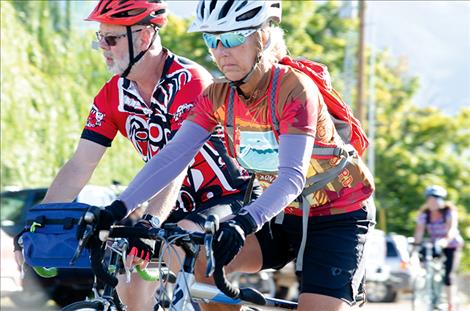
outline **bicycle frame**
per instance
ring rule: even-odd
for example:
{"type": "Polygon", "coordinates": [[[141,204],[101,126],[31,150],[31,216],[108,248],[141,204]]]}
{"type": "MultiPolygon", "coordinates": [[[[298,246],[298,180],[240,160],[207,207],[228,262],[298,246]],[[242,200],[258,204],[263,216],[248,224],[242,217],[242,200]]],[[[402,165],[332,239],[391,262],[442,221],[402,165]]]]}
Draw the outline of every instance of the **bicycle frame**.
{"type": "Polygon", "coordinates": [[[244,301],[238,298],[231,298],[225,294],[219,289],[216,286],[203,283],[197,282],[195,277],[192,263],[199,253],[199,248],[194,252],[187,252],[182,270],[177,276],[176,285],[173,295],[172,305],[170,307],[170,311],[193,311],[192,302],[214,303],[249,306],[258,308],[263,306],[268,307],[272,310],[297,310],[297,303],[285,300],[277,299],[269,297],[264,297],[265,301],[265,305],[261,305],[244,301]]]}
{"type": "MultiPolygon", "coordinates": [[[[433,259],[433,250],[436,246],[430,241],[426,241],[420,244],[424,249],[424,259],[423,263],[424,267],[424,275],[418,276],[414,283],[412,304],[413,310],[417,310],[417,305],[419,301],[423,302],[426,311],[434,311],[439,305],[441,297],[442,269],[439,259],[433,259]],[[421,285],[419,287],[415,284],[421,285]],[[421,284],[417,283],[421,281],[421,284]]],[[[420,307],[419,310],[423,310],[420,307]]]]}

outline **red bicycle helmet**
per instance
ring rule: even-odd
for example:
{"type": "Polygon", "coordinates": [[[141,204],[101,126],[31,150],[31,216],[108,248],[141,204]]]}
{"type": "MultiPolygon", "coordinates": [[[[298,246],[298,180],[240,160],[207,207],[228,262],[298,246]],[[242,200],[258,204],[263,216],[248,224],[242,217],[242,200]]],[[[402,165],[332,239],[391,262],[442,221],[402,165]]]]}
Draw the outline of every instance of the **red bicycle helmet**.
{"type": "Polygon", "coordinates": [[[86,20],[104,23],[127,26],[138,25],[155,25],[161,28],[167,23],[167,4],[161,0],[100,0],[98,4],[88,17],[86,20]]]}

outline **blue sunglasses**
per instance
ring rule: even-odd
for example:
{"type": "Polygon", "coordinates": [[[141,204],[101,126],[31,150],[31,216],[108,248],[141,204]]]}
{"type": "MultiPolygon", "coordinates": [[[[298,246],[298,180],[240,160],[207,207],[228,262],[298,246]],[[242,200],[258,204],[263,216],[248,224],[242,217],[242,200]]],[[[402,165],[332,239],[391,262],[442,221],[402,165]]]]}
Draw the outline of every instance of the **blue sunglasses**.
{"type": "Polygon", "coordinates": [[[245,30],[241,30],[223,33],[219,34],[203,33],[203,38],[206,44],[209,48],[216,49],[219,40],[225,48],[231,48],[239,46],[246,42],[246,38],[258,29],[247,29],[245,30]]]}

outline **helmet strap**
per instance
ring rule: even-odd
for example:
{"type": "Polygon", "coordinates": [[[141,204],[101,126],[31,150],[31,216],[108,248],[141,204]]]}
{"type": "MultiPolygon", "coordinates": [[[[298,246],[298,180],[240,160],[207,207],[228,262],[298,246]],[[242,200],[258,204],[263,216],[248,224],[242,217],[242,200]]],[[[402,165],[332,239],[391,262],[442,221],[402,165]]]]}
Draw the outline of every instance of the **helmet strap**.
{"type": "Polygon", "coordinates": [[[240,86],[245,83],[250,79],[258,65],[262,57],[260,56],[262,55],[258,55],[256,58],[256,60],[250,71],[241,79],[236,81],[230,81],[230,85],[232,88],[236,88],[238,92],[239,93],[244,95],[243,91],[242,93],[240,87],[240,86]]]}
{"type": "Polygon", "coordinates": [[[133,44],[132,31],[130,26],[126,26],[127,36],[128,40],[129,58],[129,64],[125,71],[121,74],[122,79],[127,77],[127,76],[130,72],[132,68],[144,55],[151,47],[153,44],[155,40],[157,35],[158,29],[154,28],[155,32],[148,47],[148,48],[143,51],[141,51],[134,59],[134,51],[133,44]]]}

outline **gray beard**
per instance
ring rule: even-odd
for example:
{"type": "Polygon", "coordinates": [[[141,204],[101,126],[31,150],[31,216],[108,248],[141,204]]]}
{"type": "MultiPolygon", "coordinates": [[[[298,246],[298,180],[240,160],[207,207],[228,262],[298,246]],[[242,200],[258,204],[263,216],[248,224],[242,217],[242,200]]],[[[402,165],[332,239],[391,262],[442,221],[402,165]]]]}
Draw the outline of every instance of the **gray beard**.
{"type": "MultiPolygon", "coordinates": [[[[108,71],[114,75],[122,75],[127,68],[129,64],[130,60],[129,59],[129,54],[127,54],[124,60],[117,62],[116,60],[113,65],[109,66],[108,64],[108,71]]],[[[142,62],[145,56],[143,56],[135,63],[133,65],[131,69],[131,73],[135,68],[136,66],[142,62]]]]}
{"type": "Polygon", "coordinates": [[[127,69],[129,62],[129,54],[127,54],[127,55],[123,61],[117,61],[115,60],[113,65],[108,65],[108,71],[114,75],[121,75],[127,69]]]}

